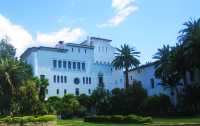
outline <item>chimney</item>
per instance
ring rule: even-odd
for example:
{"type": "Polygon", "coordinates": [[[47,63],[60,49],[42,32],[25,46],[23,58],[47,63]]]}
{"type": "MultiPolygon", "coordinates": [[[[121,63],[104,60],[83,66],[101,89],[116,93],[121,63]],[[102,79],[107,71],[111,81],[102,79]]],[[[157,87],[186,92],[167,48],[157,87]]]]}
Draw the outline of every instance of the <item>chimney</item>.
{"type": "Polygon", "coordinates": [[[64,42],[65,41],[59,41],[58,44],[62,45],[64,42]]]}

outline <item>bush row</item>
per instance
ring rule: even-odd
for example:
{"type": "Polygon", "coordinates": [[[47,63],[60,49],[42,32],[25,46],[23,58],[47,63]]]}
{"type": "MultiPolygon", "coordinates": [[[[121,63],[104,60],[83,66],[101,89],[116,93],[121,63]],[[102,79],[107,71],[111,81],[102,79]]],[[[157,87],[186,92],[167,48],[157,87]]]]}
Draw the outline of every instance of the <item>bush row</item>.
{"type": "Polygon", "coordinates": [[[99,123],[97,122],[113,123],[150,123],[152,122],[152,118],[150,117],[145,117],[133,115],[121,116],[123,115],[112,115],[110,116],[88,116],[84,118],[84,121],[87,122],[95,122],[99,123]]]}
{"type": "Polygon", "coordinates": [[[7,116],[7,117],[0,118],[0,122],[11,123],[21,123],[36,122],[44,122],[55,121],[57,119],[56,115],[45,115],[41,116],[30,116],[16,117],[7,116]]]}

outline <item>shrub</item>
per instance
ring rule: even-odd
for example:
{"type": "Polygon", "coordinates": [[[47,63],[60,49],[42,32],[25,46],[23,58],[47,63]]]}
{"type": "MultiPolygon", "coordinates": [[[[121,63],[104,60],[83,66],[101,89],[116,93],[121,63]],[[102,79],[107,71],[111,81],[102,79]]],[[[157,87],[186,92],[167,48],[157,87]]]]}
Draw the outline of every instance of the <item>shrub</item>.
{"type": "Polygon", "coordinates": [[[114,115],[110,117],[110,122],[118,122],[119,123],[124,121],[124,116],[120,115],[114,115]]]}
{"type": "Polygon", "coordinates": [[[35,119],[39,122],[43,122],[54,121],[58,118],[54,115],[43,115],[45,116],[40,116],[35,119]]]}
{"type": "Polygon", "coordinates": [[[101,122],[110,123],[150,123],[152,122],[152,118],[150,117],[145,117],[133,115],[124,116],[120,115],[113,115],[111,116],[89,116],[84,118],[84,121],[87,122],[93,122],[97,123],[101,122]]]}
{"type": "Polygon", "coordinates": [[[155,95],[156,96],[149,96],[143,103],[140,108],[143,113],[143,114],[148,115],[164,115],[169,114],[170,111],[168,111],[172,109],[172,105],[170,101],[170,99],[167,95],[161,94],[159,96],[155,95]]]}
{"type": "Polygon", "coordinates": [[[43,122],[54,121],[58,118],[54,115],[43,115],[45,116],[40,116],[36,117],[32,116],[16,117],[14,117],[8,116],[0,119],[1,122],[10,123],[20,123],[21,125],[21,123],[36,122],[43,122]]]}

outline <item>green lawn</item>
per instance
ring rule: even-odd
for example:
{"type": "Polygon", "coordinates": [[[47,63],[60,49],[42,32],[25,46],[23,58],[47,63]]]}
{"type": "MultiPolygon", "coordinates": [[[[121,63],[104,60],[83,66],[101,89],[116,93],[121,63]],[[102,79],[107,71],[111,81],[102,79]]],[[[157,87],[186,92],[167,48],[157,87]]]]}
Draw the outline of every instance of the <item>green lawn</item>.
{"type": "MultiPolygon", "coordinates": [[[[59,120],[58,122],[58,126],[143,126],[143,124],[103,124],[87,123],[85,122],[81,119],[73,119],[69,120],[59,120]]],[[[180,123],[200,123],[200,116],[196,117],[185,117],[169,118],[153,118],[154,123],[170,124],[171,123],[175,124],[180,123]]]]}

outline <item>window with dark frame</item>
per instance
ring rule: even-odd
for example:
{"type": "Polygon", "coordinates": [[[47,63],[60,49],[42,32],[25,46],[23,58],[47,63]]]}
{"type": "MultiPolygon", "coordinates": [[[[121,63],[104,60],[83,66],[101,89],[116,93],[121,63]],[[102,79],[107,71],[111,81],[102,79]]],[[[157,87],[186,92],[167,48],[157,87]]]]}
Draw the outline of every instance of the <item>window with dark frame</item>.
{"type": "Polygon", "coordinates": [[[45,79],[45,75],[40,75],[40,79],[45,79]]]}
{"type": "Polygon", "coordinates": [[[62,61],[60,59],[58,62],[58,68],[61,68],[62,66],[62,61]]]}
{"type": "Polygon", "coordinates": [[[53,82],[56,83],[56,75],[54,75],[53,78],[53,82]]]}
{"type": "Polygon", "coordinates": [[[152,90],[155,86],[155,83],[153,78],[150,79],[151,86],[152,90]]]}
{"type": "Polygon", "coordinates": [[[64,94],[67,94],[67,90],[65,88],[64,90],[64,94]]]}
{"type": "Polygon", "coordinates": [[[76,62],[73,62],[73,69],[76,69],[76,62]]]}
{"type": "Polygon", "coordinates": [[[80,70],[80,62],[77,62],[77,69],[80,70]]]}
{"type": "Polygon", "coordinates": [[[66,68],[67,64],[67,62],[65,61],[63,61],[63,68],[66,68]]]}
{"type": "Polygon", "coordinates": [[[68,61],[68,69],[71,69],[71,61],[68,61]]]}
{"type": "Polygon", "coordinates": [[[57,77],[57,83],[61,82],[60,81],[60,77],[58,75],[57,77]]]}
{"type": "Polygon", "coordinates": [[[57,96],[59,93],[59,89],[56,90],[57,96]]]}
{"type": "Polygon", "coordinates": [[[78,96],[80,94],[79,89],[80,88],[76,88],[75,91],[76,96],[78,96]]]}
{"type": "Polygon", "coordinates": [[[88,77],[86,77],[86,84],[88,84],[88,77]]]}
{"type": "Polygon", "coordinates": [[[67,83],[67,76],[64,76],[64,83],[67,83]]]}
{"type": "Polygon", "coordinates": [[[82,63],[82,70],[85,70],[85,63],[82,63]]]}
{"type": "Polygon", "coordinates": [[[91,77],[89,77],[89,84],[91,84],[91,77]]]}
{"type": "Polygon", "coordinates": [[[83,84],[85,84],[85,77],[83,77],[83,84]]]}
{"type": "Polygon", "coordinates": [[[57,60],[53,60],[53,68],[56,68],[57,66],[57,60]]]}
{"type": "Polygon", "coordinates": [[[61,83],[63,83],[63,76],[61,76],[61,83]]]}

